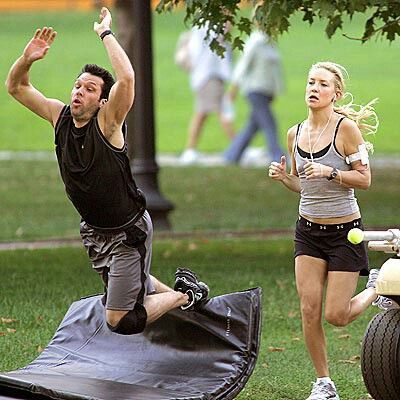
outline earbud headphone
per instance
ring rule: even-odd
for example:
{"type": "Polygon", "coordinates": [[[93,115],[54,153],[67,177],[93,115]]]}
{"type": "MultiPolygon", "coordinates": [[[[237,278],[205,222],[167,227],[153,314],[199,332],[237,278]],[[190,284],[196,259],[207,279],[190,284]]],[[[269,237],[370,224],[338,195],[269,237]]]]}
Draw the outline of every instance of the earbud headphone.
{"type": "Polygon", "coordinates": [[[106,104],[107,100],[108,99],[102,99],[100,102],[102,106],[105,104],[106,104]]]}

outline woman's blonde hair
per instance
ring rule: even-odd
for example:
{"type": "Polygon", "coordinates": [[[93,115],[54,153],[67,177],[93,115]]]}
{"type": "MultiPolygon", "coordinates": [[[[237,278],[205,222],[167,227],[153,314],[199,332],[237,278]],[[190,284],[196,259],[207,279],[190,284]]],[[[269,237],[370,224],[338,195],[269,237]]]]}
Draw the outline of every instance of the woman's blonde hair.
{"type": "MultiPolygon", "coordinates": [[[[334,80],[335,90],[342,93],[342,100],[349,99],[346,103],[339,105],[334,105],[334,111],[354,121],[357,125],[364,136],[371,134],[375,134],[379,125],[379,120],[374,108],[374,106],[378,100],[376,97],[365,105],[358,105],[354,103],[353,95],[349,92],[345,92],[345,81],[344,74],[348,79],[349,75],[345,68],[339,64],[328,61],[324,61],[316,63],[311,66],[310,71],[314,69],[324,69],[330,72],[334,75],[334,80]]],[[[372,144],[367,141],[367,147],[373,150],[372,144]]]]}

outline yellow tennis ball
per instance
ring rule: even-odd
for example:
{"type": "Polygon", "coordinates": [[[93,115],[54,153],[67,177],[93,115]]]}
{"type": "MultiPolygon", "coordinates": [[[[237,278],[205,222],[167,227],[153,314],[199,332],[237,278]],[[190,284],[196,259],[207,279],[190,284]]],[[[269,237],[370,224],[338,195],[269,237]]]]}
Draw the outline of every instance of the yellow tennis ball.
{"type": "Polygon", "coordinates": [[[353,244],[358,244],[362,242],[364,237],[364,233],[361,229],[357,228],[353,228],[348,232],[347,239],[353,244]]]}

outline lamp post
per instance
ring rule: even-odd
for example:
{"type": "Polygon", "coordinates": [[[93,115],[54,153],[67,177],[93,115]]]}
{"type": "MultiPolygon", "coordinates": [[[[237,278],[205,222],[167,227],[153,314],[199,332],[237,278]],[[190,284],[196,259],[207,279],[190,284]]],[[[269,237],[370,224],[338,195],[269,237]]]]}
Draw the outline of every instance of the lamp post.
{"type": "Polygon", "coordinates": [[[153,220],[155,229],[163,230],[171,228],[168,218],[168,214],[174,207],[172,203],[163,197],[158,188],[158,176],[159,167],[155,159],[155,131],[153,89],[152,37],[151,0],[116,0],[116,5],[118,28],[118,39],[125,50],[135,70],[135,98],[134,105],[127,117],[128,129],[127,141],[128,145],[128,154],[131,161],[131,168],[137,185],[145,194],[147,202],[147,208],[153,220]]]}

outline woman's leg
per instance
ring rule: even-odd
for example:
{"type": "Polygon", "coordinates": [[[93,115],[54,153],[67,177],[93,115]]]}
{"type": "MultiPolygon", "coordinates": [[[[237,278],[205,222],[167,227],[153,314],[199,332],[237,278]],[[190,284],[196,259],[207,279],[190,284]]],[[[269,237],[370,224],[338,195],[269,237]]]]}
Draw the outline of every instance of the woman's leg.
{"type": "Polygon", "coordinates": [[[314,366],[316,373],[318,377],[325,377],[329,376],[325,336],[321,321],[322,315],[322,308],[324,287],[327,275],[327,264],[324,260],[304,255],[296,256],[295,263],[296,283],[300,301],[302,320],[303,332],[307,348],[314,366]]]}
{"type": "Polygon", "coordinates": [[[328,273],[328,281],[326,294],[325,313],[326,320],[331,324],[337,326],[345,326],[356,319],[365,309],[369,307],[374,300],[376,300],[377,296],[374,288],[368,288],[353,297],[357,286],[359,276],[359,272],[350,272],[332,271],[328,273]]]}

